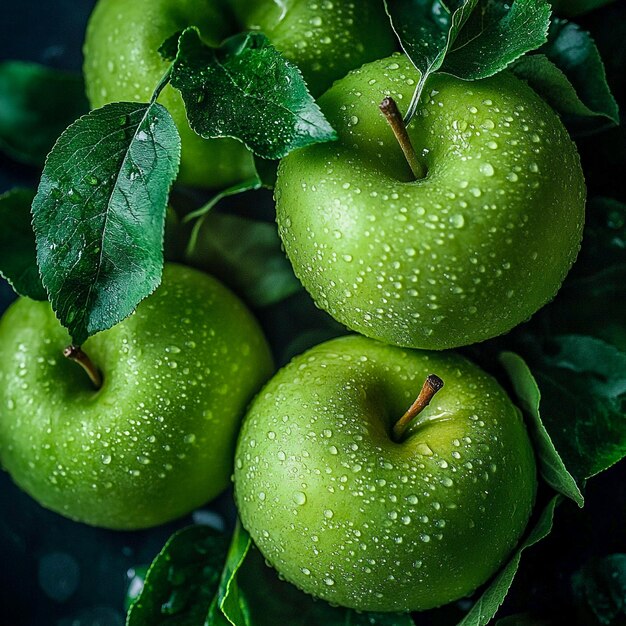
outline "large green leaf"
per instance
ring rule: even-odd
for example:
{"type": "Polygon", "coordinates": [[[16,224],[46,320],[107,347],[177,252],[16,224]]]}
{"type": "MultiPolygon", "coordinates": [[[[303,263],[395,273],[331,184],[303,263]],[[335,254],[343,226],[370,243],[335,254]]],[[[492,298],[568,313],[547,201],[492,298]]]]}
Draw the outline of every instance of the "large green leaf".
{"type": "Polygon", "coordinates": [[[543,539],[551,532],[552,528],[555,509],[561,497],[556,495],[547,505],[533,529],[518,547],[509,562],[495,577],[465,617],[459,622],[458,626],[486,626],[491,620],[504,600],[512,584],[520,563],[523,550],[531,547],[543,539]]]}
{"type": "Polygon", "coordinates": [[[159,285],[163,262],[163,229],[169,189],[176,175],[180,158],[180,139],[172,118],[164,107],[152,101],[148,104],[134,103],[114,103],[92,112],[76,121],[62,134],[48,158],[32,208],[38,263],[43,281],[56,314],[69,331],[75,343],[81,344],[92,334],[111,327],[129,315],[140,301],[159,285]]]}
{"type": "MultiPolygon", "coordinates": [[[[258,156],[267,159],[278,159],[298,148],[316,143],[334,140],[337,136],[310,94],[298,68],[282,56],[261,33],[247,33],[235,36],[225,41],[220,48],[212,48],[204,44],[195,28],[189,28],[180,35],[177,55],[172,68],[171,84],[181,91],[190,124],[194,131],[205,138],[232,137],[240,140],[258,156]]],[[[170,45],[166,41],[165,50],[170,53],[170,45]]]]}
{"type": "Polygon", "coordinates": [[[31,222],[31,204],[35,194],[33,190],[16,188],[0,196],[0,275],[6,278],[16,292],[20,295],[29,297],[36,300],[47,300],[47,295],[41,281],[36,261],[36,244],[31,222]]]}
{"type": "Polygon", "coordinates": [[[61,133],[68,125],[89,109],[84,92],[84,85],[81,75],[54,70],[34,63],[19,61],[7,61],[0,64],[0,148],[15,159],[32,165],[43,166],[46,156],[61,133]]]}
{"type": "Polygon", "coordinates": [[[142,590],[128,610],[126,626],[203,626],[210,605],[218,588],[222,568],[228,547],[228,538],[207,526],[192,526],[174,533],[167,542],[148,570],[142,590]]]}

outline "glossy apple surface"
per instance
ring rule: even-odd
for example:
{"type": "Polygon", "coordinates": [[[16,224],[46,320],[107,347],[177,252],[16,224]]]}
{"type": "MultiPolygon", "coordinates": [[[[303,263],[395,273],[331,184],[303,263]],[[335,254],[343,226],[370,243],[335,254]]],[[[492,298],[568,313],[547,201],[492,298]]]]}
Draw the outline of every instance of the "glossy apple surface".
{"type": "Polygon", "coordinates": [[[330,87],[333,82],[364,63],[387,56],[398,47],[382,0],[280,0],[231,0],[236,14],[244,28],[261,31],[267,35],[275,47],[300,68],[311,92],[317,96],[330,87]]]}
{"type": "Polygon", "coordinates": [[[480,586],[501,566],[522,535],[532,509],[536,488],[535,465],[531,446],[520,413],[496,381],[470,362],[452,353],[429,353],[388,346],[363,337],[351,336],[326,342],[297,357],[274,377],[255,399],[244,421],[237,448],[235,466],[235,497],[243,524],[267,560],[287,579],[303,590],[333,603],[367,611],[401,611],[429,609],[462,597],[480,586]],[[391,437],[392,427],[415,399],[426,377],[434,372],[446,383],[398,444],[391,437]]]}
{"type": "Polygon", "coordinates": [[[44,506],[79,521],[110,528],[129,529],[158,525],[184,514],[219,494],[227,486],[232,470],[233,451],[240,421],[249,400],[271,373],[272,361],[266,341],[251,314],[231,292],[205,273],[171,264],[165,268],[162,286],[139,305],[135,313],[112,329],[94,335],[84,345],[84,350],[102,373],[103,385],[97,392],[80,366],[61,355],[70,340],[47,304],[22,298],[11,306],[0,322],[0,461],[16,483],[44,506]]]}
{"type": "Polygon", "coordinates": [[[413,180],[400,148],[378,107],[383,97],[391,95],[405,111],[419,76],[405,56],[398,55],[365,65],[338,82],[318,101],[339,135],[339,142],[315,145],[295,152],[281,161],[276,189],[279,232],[296,274],[319,306],[352,330],[385,342],[408,347],[442,349],[470,344],[502,334],[529,317],[554,296],[578,253],[584,218],[585,186],[576,148],[555,113],[528,86],[506,72],[481,81],[465,82],[446,75],[433,75],[427,83],[419,113],[409,126],[409,136],[428,172],[424,179],[413,180]]]}

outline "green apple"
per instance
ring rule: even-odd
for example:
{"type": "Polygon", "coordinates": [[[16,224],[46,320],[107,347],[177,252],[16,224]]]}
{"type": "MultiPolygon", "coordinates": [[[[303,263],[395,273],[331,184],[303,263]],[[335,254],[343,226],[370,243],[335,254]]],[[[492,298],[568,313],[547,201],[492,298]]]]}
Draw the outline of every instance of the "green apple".
{"type": "Polygon", "coordinates": [[[555,295],[579,250],[584,218],[585,186],[576,149],[554,111],[525,84],[507,72],[477,82],[465,82],[445,74],[429,78],[418,113],[407,130],[427,174],[415,181],[393,134],[378,108],[384,97],[391,96],[406,109],[420,75],[402,54],[367,64],[336,83],[318,102],[339,135],[338,142],[312,146],[292,153],[280,162],[276,192],[278,229],[296,274],[318,305],[354,331],[385,342],[408,347],[443,349],[479,342],[505,332],[529,317],[555,295]]]}
{"type": "MultiPolygon", "coordinates": [[[[191,25],[197,26],[204,40],[211,45],[217,45],[231,33],[232,25],[219,0],[99,0],[89,21],[84,49],[84,72],[88,97],[94,109],[115,101],[148,101],[169,66],[160,56],[158,49],[167,38],[191,25]]],[[[253,175],[253,158],[243,144],[231,138],[206,140],[198,136],[189,126],[183,101],[178,91],[167,85],[158,99],[171,113],[181,135],[182,150],[179,182],[204,187],[220,187],[229,185],[253,175]]]]}
{"type": "MultiPolygon", "coordinates": [[[[99,0],[89,21],[84,49],[84,71],[88,96],[93,108],[115,101],[148,101],[168,66],[157,50],[167,38],[191,25],[197,26],[204,40],[213,46],[237,31],[235,10],[242,28],[262,28],[281,52],[300,66],[313,92],[321,93],[336,79],[366,61],[389,54],[395,49],[394,36],[380,0],[370,0],[357,7],[355,2],[306,1],[302,2],[289,1],[278,4],[272,1],[168,0],[99,0]]],[[[200,138],[189,126],[182,97],[171,86],[167,86],[158,100],[171,112],[181,135],[182,151],[179,182],[206,187],[223,187],[253,175],[253,158],[243,144],[231,138],[207,140],[200,138]]]]}
{"type": "Polygon", "coordinates": [[[264,32],[270,39],[273,45],[300,68],[312,93],[317,96],[330,87],[334,81],[366,62],[387,56],[397,48],[395,37],[381,0],[256,0],[232,0],[236,15],[245,28],[264,32]]]}
{"type": "Polygon", "coordinates": [[[432,608],[465,596],[487,580],[503,563],[524,532],[533,505],[536,488],[535,465],[531,445],[520,413],[496,381],[465,359],[451,353],[428,353],[388,346],[363,337],[349,336],[324,343],[301,355],[280,371],[257,396],[244,421],[235,456],[235,498],[243,524],[265,557],[283,577],[305,591],[333,603],[367,611],[406,611],[432,608]],[[445,384],[399,438],[393,435],[394,426],[412,402],[423,382],[434,372],[445,384]]]}
{"type": "Polygon", "coordinates": [[[181,265],[166,265],[162,285],[123,322],[90,338],[82,347],[103,378],[100,389],[96,389],[80,366],[62,356],[70,337],[55,318],[49,304],[21,298],[8,309],[0,323],[0,462],[19,486],[46,507],[74,519],[94,525],[120,529],[132,529],[158,525],[186,513],[219,494],[227,486],[232,469],[232,458],[240,420],[251,397],[272,372],[272,361],[268,346],[255,320],[241,302],[214,278],[181,265]]]}

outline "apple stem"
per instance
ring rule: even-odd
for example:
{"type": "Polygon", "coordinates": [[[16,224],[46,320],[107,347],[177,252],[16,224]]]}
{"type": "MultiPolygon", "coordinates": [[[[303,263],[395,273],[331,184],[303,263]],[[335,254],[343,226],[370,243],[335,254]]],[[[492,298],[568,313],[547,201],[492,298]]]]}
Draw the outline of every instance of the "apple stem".
{"type": "Polygon", "coordinates": [[[410,140],[405,123],[396,103],[392,97],[386,97],[379,106],[380,109],[390,126],[403,152],[407,162],[416,180],[424,178],[426,174],[423,166],[418,159],[417,154],[410,140]]]}
{"type": "Polygon", "coordinates": [[[65,357],[77,363],[82,367],[89,377],[96,389],[100,389],[102,385],[102,375],[85,352],[84,352],[80,346],[71,345],[65,348],[63,353],[65,357]]]}
{"type": "Polygon", "coordinates": [[[405,413],[393,427],[393,433],[395,441],[398,442],[402,440],[406,431],[414,418],[422,412],[430,402],[436,393],[443,387],[444,383],[442,379],[432,373],[427,377],[417,398],[405,413]]]}

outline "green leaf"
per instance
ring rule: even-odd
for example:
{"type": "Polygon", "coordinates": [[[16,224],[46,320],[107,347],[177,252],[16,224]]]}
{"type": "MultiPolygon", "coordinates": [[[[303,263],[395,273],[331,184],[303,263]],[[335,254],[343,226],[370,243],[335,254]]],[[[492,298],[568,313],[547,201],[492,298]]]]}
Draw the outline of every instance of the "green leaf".
{"type": "Polygon", "coordinates": [[[184,258],[186,263],[209,272],[223,281],[250,304],[255,307],[265,307],[279,302],[302,289],[282,249],[282,245],[275,224],[253,220],[231,215],[212,212],[200,218],[195,224],[184,258]]]}
{"type": "Polygon", "coordinates": [[[481,0],[473,12],[446,56],[440,70],[469,81],[487,77],[495,74],[526,53],[539,47],[546,42],[551,10],[547,0],[515,0],[510,3],[499,0],[481,0]]]}
{"type": "Polygon", "coordinates": [[[562,70],[543,54],[534,54],[523,57],[517,61],[511,69],[519,77],[525,80],[548,104],[565,118],[564,120],[572,132],[576,132],[576,125],[580,126],[582,122],[575,122],[579,118],[601,118],[601,123],[596,129],[612,126],[613,122],[607,114],[601,111],[595,111],[588,107],[580,98],[574,87],[562,70]]]}
{"type": "Polygon", "coordinates": [[[36,244],[31,222],[30,206],[36,193],[32,190],[16,188],[0,196],[0,275],[7,279],[15,291],[20,295],[29,297],[36,300],[47,300],[47,295],[40,278],[36,260],[36,244]]]}
{"type": "Polygon", "coordinates": [[[190,124],[195,132],[205,138],[232,137],[241,141],[258,156],[268,159],[280,159],[293,150],[309,145],[336,139],[336,134],[309,93],[299,69],[283,57],[261,33],[247,33],[228,38],[219,49],[211,48],[202,42],[196,28],[184,30],[179,40],[178,53],[172,69],[171,84],[181,91],[190,124]]]}
{"type": "Polygon", "coordinates": [[[169,540],[149,568],[142,591],[130,608],[127,617],[126,626],[203,626],[210,605],[218,588],[222,566],[228,549],[228,538],[207,526],[192,526],[176,532],[169,540]]]}
{"type": "Polygon", "coordinates": [[[80,344],[96,332],[110,328],[130,314],[139,302],[159,285],[163,262],[163,229],[169,189],[176,175],[180,158],[180,139],[172,118],[164,107],[154,102],[148,104],[134,103],[112,103],[77,120],[62,134],[48,158],[32,208],[40,272],[54,310],[63,325],[67,327],[75,343],[80,344]]]}
{"type": "Polygon", "coordinates": [[[238,626],[252,626],[249,610],[245,597],[241,592],[236,581],[236,576],[246,557],[251,546],[251,540],[249,535],[238,521],[233,534],[217,593],[209,609],[207,622],[207,626],[216,626],[222,623],[225,616],[229,623],[238,626]]]}
{"type": "Polygon", "coordinates": [[[530,364],[542,394],[541,411],[542,419],[567,468],[579,483],[607,469],[626,456],[626,354],[615,347],[596,338],[576,335],[555,336],[543,347],[530,364]]]}
{"type": "Polygon", "coordinates": [[[405,117],[407,124],[415,113],[425,83],[428,77],[442,66],[445,56],[479,0],[453,0],[445,3],[441,0],[384,0],[387,13],[403,50],[421,75],[413,98],[405,117]]]}
{"type": "Polygon", "coordinates": [[[499,572],[466,616],[459,622],[458,626],[484,626],[489,623],[504,600],[511,586],[520,563],[523,550],[531,547],[543,539],[551,532],[552,528],[555,509],[561,499],[557,494],[547,505],[533,529],[526,538],[518,547],[508,564],[499,572]]]}
{"type": "Polygon", "coordinates": [[[517,397],[525,413],[532,418],[531,429],[535,446],[535,450],[544,480],[558,492],[568,497],[582,507],[584,503],[584,499],[580,489],[566,467],[543,423],[540,413],[541,401],[541,393],[529,368],[522,358],[512,352],[505,352],[500,355],[500,361],[507,372],[517,397]]]}
{"type": "Polygon", "coordinates": [[[626,615],[626,554],[612,554],[601,559],[593,561],[574,574],[572,578],[572,586],[579,608],[591,610],[599,624],[622,624],[626,615]]]}
{"type": "Polygon", "coordinates": [[[588,33],[576,25],[560,19],[555,19],[551,24],[547,43],[538,50],[538,54],[529,55],[517,61],[511,68],[518,76],[524,79],[554,108],[563,116],[564,122],[572,132],[583,133],[595,132],[619,123],[619,113],[617,105],[608,85],[603,63],[594,41],[588,33]]]}
{"type": "Polygon", "coordinates": [[[33,63],[18,61],[7,61],[0,64],[0,149],[16,160],[32,165],[42,166],[47,154],[62,131],[73,121],[89,109],[84,92],[84,84],[80,75],[55,70],[33,63]]]}

